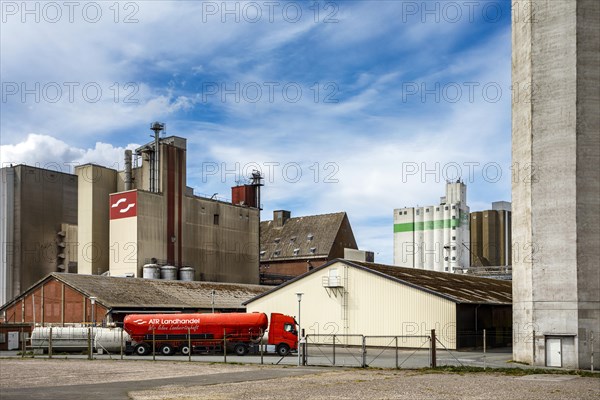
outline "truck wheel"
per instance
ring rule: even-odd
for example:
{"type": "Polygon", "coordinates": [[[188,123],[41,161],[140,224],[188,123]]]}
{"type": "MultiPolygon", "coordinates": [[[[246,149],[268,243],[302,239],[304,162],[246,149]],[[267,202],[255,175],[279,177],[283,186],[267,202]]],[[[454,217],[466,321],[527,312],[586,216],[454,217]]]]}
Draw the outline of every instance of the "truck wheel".
{"type": "Polygon", "coordinates": [[[164,344],[160,349],[160,353],[165,356],[172,356],[175,352],[174,347],[168,344],[164,344]]]}
{"type": "Polygon", "coordinates": [[[186,344],[180,346],[179,350],[181,354],[186,356],[190,354],[190,349],[188,345],[186,344]]]}
{"type": "Polygon", "coordinates": [[[149,354],[150,350],[149,346],[145,344],[140,344],[136,345],[134,350],[135,354],[140,356],[144,356],[149,354]]]}
{"type": "Polygon", "coordinates": [[[289,345],[285,344],[286,343],[282,343],[278,345],[276,350],[278,355],[283,356],[281,357],[286,356],[290,353],[290,349],[289,345]]]}
{"type": "Polygon", "coordinates": [[[240,356],[244,356],[248,351],[248,347],[244,344],[239,343],[234,346],[234,351],[236,355],[240,356]]]}

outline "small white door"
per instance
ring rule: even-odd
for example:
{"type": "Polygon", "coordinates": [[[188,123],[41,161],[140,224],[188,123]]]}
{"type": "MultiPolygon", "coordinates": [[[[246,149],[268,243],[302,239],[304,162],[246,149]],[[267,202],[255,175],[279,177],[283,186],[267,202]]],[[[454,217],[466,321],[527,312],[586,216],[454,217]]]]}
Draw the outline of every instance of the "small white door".
{"type": "Polygon", "coordinates": [[[562,356],[561,351],[562,343],[561,338],[546,338],[546,366],[551,367],[562,367],[562,356]]]}
{"type": "Polygon", "coordinates": [[[19,349],[19,332],[8,332],[8,350],[14,350],[19,349]]]}

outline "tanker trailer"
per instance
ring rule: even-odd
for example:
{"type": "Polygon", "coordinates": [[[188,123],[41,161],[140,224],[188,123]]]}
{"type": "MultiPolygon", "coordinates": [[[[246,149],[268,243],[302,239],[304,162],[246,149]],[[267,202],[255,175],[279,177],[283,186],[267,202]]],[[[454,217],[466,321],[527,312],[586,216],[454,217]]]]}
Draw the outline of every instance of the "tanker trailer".
{"type": "MultiPolygon", "coordinates": [[[[50,345],[50,330],[52,330],[52,347],[54,352],[76,352],[88,350],[88,339],[91,340],[93,349],[97,350],[101,349],[108,352],[119,352],[121,347],[121,328],[93,327],[95,328],[85,327],[35,327],[31,335],[31,348],[36,349],[41,349],[46,353],[50,345]],[[93,336],[88,338],[89,333],[93,336]]],[[[123,347],[130,339],[129,335],[123,331],[123,347]]]]}
{"type": "Polygon", "coordinates": [[[271,313],[270,326],[266,313],[226,313],[208,314],[197,313],[193,314],[137,314],[127,315],[124,320],[123,327],[130,336],[135,355],[149,355],[154,343],[159,354],[166,355],[172,355],[178,352],[184,355],[188,355],[196,349],[208,347],[221,348],[225,336],[227,343],[227,349],[231,349],[237,355],[243,356],[248,353],[251,344],[260,342],[266,329],[269,327],[268,344],[274,345],[278,354],[286,355],[292,350],[297,349],[298,334],[295,321],[293,317],[277,313],[271,313]]]}

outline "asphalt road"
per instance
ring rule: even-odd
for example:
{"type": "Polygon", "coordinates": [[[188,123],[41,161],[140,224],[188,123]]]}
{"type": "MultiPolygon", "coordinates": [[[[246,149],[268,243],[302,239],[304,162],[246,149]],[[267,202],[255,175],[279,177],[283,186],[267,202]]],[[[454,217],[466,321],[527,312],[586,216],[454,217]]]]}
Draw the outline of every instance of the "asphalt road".
{"type": "Polygon", "coordinates": [[[238,372],[212,374],[208,375],[198,375],[174,378],[129,381],[93,384],[33,387],[13,388],[5,388],[1,390],[0,396],[1,400],[21,400],[25,399],[48,400],[108,400],[126,400],[130,399],[129,392],[136,391],[149,390],[170,385],[174,385],[181,388],[220,384],[236,383],[250,381],[254,382],[263,380],[274,379],[313,374],[319,371],[313,368],[268,368],[258,370],[246,371],[242,373],[238,372]]]}

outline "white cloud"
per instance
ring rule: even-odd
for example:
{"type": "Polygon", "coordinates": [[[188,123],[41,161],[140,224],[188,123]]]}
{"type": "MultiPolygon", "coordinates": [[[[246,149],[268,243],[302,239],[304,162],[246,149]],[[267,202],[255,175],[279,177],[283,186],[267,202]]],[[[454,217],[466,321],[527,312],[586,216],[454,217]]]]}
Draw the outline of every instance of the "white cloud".
{"type": "Polygon", "coordinates": [[[70,173],[74,172],[73,168],[78,165],[92,163],[116,169],[122,169],[123,165],[124,149],[132,150],[140,146],[136,144],[130,144],[125,147],[116,147],[108,143],[97,142],[93,148],[79,148],[71,146],[63,141],[47,135],[29,134],[25,141],[12,145],[0,145],[0,157],[3,167],[13,164],[23,164],[70,173]]]}

